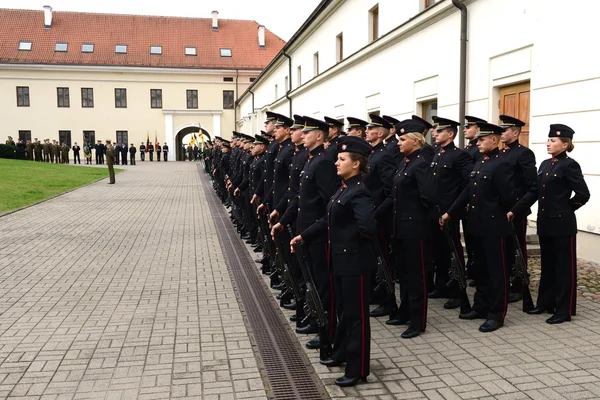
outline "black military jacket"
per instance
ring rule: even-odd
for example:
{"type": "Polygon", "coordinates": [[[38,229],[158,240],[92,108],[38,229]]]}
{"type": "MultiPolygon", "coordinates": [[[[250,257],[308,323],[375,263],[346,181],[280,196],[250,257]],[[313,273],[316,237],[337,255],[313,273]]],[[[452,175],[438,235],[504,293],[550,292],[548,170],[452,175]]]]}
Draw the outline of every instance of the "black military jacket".
{"type": "Polygon", "coordinates": [[[289,137],[284,142],[280,143],[277,155],[275,158],[274,162],[273,183],[263,203],[268,204],[271,208],[278,205],[286,195],[289,185],[290,170],[295,150],[295,146],[289,137]]]}
{"type": "Polygon", "coordinates": [[[543,161],[539,169],[536,180],[529,191],[525,195],[512,209],[514,215],[525,216],[530,206],[538,200],[537,233],[541,236],[569,236],[577,234],[577,226],[575,211],[586,203],[590,199],[590,194],[579,164],[564,152],[556,157],[543,161]]]}
{"type": "Polygon", "coordinates": [[[267,146],[266,156],[264,160],[265,164],[263,176],[259,185],[255,191],[254,195],[255,194],[262,198],[267,194],[273,183],[274,163],[276,157],[279,150],[279,143],[274,140],[267,146]]]}
{"type": "Polygon", "coordinates": [[[338,136],[334,138],[330,140],[329,139],[329,144],[326,150],[326,152],[330,157],[334,164],[337,162],[338,152],[339,154],[337,146],[341,136],[338,136]]]}
{"type": "Polygon", "coordinates": [[[421,157],[425,159],[428,163],[431,163],[434,157],[435,151],[436,153],[436,148],[428,143],[424,143],[426,144],[421,148],[420,153],[421,157]]]}
{"type": "Polygon", "coordinates": [[[262,153],[262,154],[254,158],[250,166],[249,178],[248,182],[243,181],[239,186],[240,190],[244,190],[246,185],[248,185],[249,192],[253,193],[260,182],[263,174],[264,164],[264,158],[266,157],[266,153],[262,153]]]}
{"type": "MultiPolygon", "coordinates": [[[[502,151],[502,155],[507,159],[514,169],[515,189],[515,193],[518,200],[526,194],[536,180],[536,162],[534,153],[528,148],[518,143],[518,140],[510,144],[507,144],[502,151]]],[[[528,215],[532,212],[529,210],[526,215],[528,215]]]]}
{"type": "Polygon", "coordinates": [[[156,151],[159,152],[163,151],[162,150],[161,146],[159,145],[156,146],[156,151]]]}
{"type": "Polygon", "coordinates": [[[403,164],[394,177],[393,182],[392,192],[380,207],[383,211],[392,208],[393,214],[393,220],[392,237],[396,239],[422,239],[430,236],[429,210],[433,208],[437,203],[434,196],[434,190],[429,171],[429,162],[424,159],[419,150],[405,157],[403,164]]]}
{"type": "Polygon", "coordinates": [[[369,192],[361,181],[362,177],[360,174],[342,182],[341,186],[331,198],[327,206],[327,213],[318,221],[301,233],[303,239],[309,243],[319,239],[326,232],[327,238],[330,271],[335,275],[342,276],[368,274],[375,268],[375,259],[371,242],[375,236],[376,230],[373,201],[369,192]]]}
{"type": "Polygon", "coordinates": [[[151,144],[150,143],[147,147],[147,151],[150,152],[154,152],[154,146],[151,144]]]}
{"type": "Polygon", "coordinates": [[[486,237],[497,237],[511,235],[511,227],[506,217],[507,213],[516,202],[513,167],[501,154],[497,148],[485,154],[483,158],[475,164],[474,168],[470,175],[469,185],[463,190],[459,197],[449,209],[448,214],[454,219],[458,219],[463,213],[466,207],[465,231],[475,236],[486,237]]]}
{"type": "MultiPolygon", "coordinates": [[[[445,213],[459,196],[463,190],[468,184],[473,166],[471,156],[465,151],[460,149],[452,142],[446,146],[438,148],[430,165],[431,178],[434,185],[435,195],[440,207],[441,214],[445,213]]],[[[440,216],[437,212],[432,214],[436,221],[440,216]]]]}
{"type": "Polygon", "coordinates": [[[129,147],[129,151],[130,155],[135,155],[137,151],[135,147],[134,146],[130,146],[132,147],[129,147]]]}
{"type": "Polygon", "coordinates": [[[231,154],[232,153],[228,152],[227,153],[223,153],[220,159],[220,172],[222,175],[222,177],[226,177],[225,176],[230,174],[231,173],[230,168],[230,162],[231,154]]]}
{"type": "Polygon", "coordinates": [[[385,140],[385,146],[386,150],[390,153],[395,161],[397,167],[400,167],[402,162],[404,158],[404,156],[400,151],[398,145],[398,140],[396,136],[397,135],[392,135],[391,137],[385,140]]]}
{"type": "Polygon", "coordinates": [[[305,164],[308,159],[309,153],[302,143],[301,145],[295,147],[295,149],[290,170],[288,190],[286,194],[276,206],[275,208],[281,216],[285,212],[289,204],[298,194],[300,183],[300,174],[305,164]]]}
{"type": "MultiPolygon", "coordinates": [[[[385,148],[384,143],[380,143],[374,147],[368,160],[369,172],[364,178],[364,184],[371,194],[375,207],[378,208],[390,194],[392,189],[392,183],[396,168],[396,163],[393,157],[385,148]]],[[[375,214],[378,219],[382,216],[377,210],[375,214]]]]}
{"type": "Polygon", "coordinates": [[[472,159],[473,164],[474,163],[480,160],[484,155],[480,152],[478,147],[477,146],[478,139],[473,139],[466,145],[465,149],[472,159]]]}
{"type": "MultiPolygon", "coordinates": [[[[290,225],[295,219],[297,231],[302,231],[323,217],[326,213],[326,207],[331,197],[335,192],[338,186],[338,179],[335,165],[326,153],[323,144],[311,151],[301,173],[298,195],[291,201],[285,213],[282,217],[280,222],[284,225],[290,225]]],[[[313,241],[321,240],[326,241],[326,234],[324,233],[313,241]]]]}
{"type": "Polygon", "coordinates": [[[168,152],[169,148],[168,149],[168,145],[164,145],[162,149],[163,149],[163,152],[168,152]]]}
{"type": "Polygon", "coordinates": [[[238,167],[237,173],[232,181],[232,185],[238,188],[244,179],[249,179],[250,168],[253,158],[249,151],[241,151],[242,154],[239,156],[238,167]]]}
{"type": "Polygon", "coordinates": [[[146,149],[145,144],[144,146],[143,144],[139,146],[139,151],[142,153],[146,151],[146,149]]]}

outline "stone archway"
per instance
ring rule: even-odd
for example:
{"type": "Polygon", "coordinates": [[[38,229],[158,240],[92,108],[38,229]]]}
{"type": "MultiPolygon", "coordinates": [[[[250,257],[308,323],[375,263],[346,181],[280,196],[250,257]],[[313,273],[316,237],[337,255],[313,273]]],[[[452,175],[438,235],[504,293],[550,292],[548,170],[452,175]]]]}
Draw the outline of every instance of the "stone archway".
{"type": "MultiPolygon", "coordinates": [[[[175,156],[177,161],[184,161],[185,153],[183,153],[182,145],[184,144],[183,140],[187,135],[195,133],[197,134],[198,140],[200,143],[200,138],[198,134],[200,131],[204,139],[205,142],[212,139],[209,133],[204,129],[197,126],[187,126],[179,130],[175,136],[175,156]]],[[[198,146],[200,151],[202,151],[201,144],[198,146]]]]}

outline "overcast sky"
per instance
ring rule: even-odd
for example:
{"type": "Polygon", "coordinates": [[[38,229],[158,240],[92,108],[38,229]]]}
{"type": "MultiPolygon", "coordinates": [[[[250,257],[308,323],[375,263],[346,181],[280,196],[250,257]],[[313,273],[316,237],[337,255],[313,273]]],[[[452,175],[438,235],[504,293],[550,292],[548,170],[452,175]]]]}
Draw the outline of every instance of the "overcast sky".
{"type": "Polygon", "coordinates": [[[202,0],[148,0],[144,1],[102,0],[0,0],[0,8],[34,9],[42,10],[44,5],[50,5],[55,12],[66,11],[151,15],[197,17],[210,18],[213,10],[219,11],[219,17],[226,19],[245,19],[257,21],[286,41],[290,38],[307,18],[320,2],[320,0],[202,0]]]}

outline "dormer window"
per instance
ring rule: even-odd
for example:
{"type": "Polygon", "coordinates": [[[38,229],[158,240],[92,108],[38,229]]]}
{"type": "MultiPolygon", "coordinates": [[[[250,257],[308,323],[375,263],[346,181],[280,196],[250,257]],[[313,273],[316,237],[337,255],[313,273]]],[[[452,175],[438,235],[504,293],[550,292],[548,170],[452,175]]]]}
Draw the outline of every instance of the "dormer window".
{"type": "Polygon", "coordinates": [[[196,47],[185,47],[185,55],[188,56],[196,56],[197,54],[197,52],[196,47]]]}
{"type": "Polygon", "coordinates": [[[221,48],[220,51],[220,56],[223,57],[232,57],[232,52],[230,48],[221,48]]]}
{"type": "Polygon", "coordinates": [[[31,51],[32,49],[32,42],[30,41],[20,41],[19,44],[18,50],[21,51],[31,51]]]}
{"type": "Polygon", "coordinates": [[[55,45],[55,51],[58,52],[67,52],[68,48],[68,44],[63,42],[57,42],[55,45]]]}
{"type": "Polygon", "coordinates": [[[126,54],[127,52],[127,45],[116,45],[115,48],[115,53],[120,54],[126,54]]]}
{"type": "Polygon", "coordinates": [[[93,53],[94,51],[94,44],[85,43],[81,45],[83,46],[82,47],[81,52],[84,53],[93,53]]]}
{"type": "Polygon", "coordinates": [[[151,46],[150,49],[150,54],[155,55],[162,55],[162,46],[151,46]]]}

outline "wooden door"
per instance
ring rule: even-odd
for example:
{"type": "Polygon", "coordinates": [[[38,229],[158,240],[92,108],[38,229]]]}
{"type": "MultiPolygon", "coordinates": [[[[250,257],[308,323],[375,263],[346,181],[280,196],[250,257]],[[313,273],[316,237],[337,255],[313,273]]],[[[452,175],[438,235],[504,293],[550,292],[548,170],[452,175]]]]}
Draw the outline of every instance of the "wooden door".
{"type": "Polygon", "coordinates": [[[519,140],[519,143],[525,146],[529,147],[529,131],[530,109],[530,82],[526,82],[520,84],[508,86],[500,88],[500,115],[508,115],[517,118],[527,124],[522,128],[519,140]]]}

